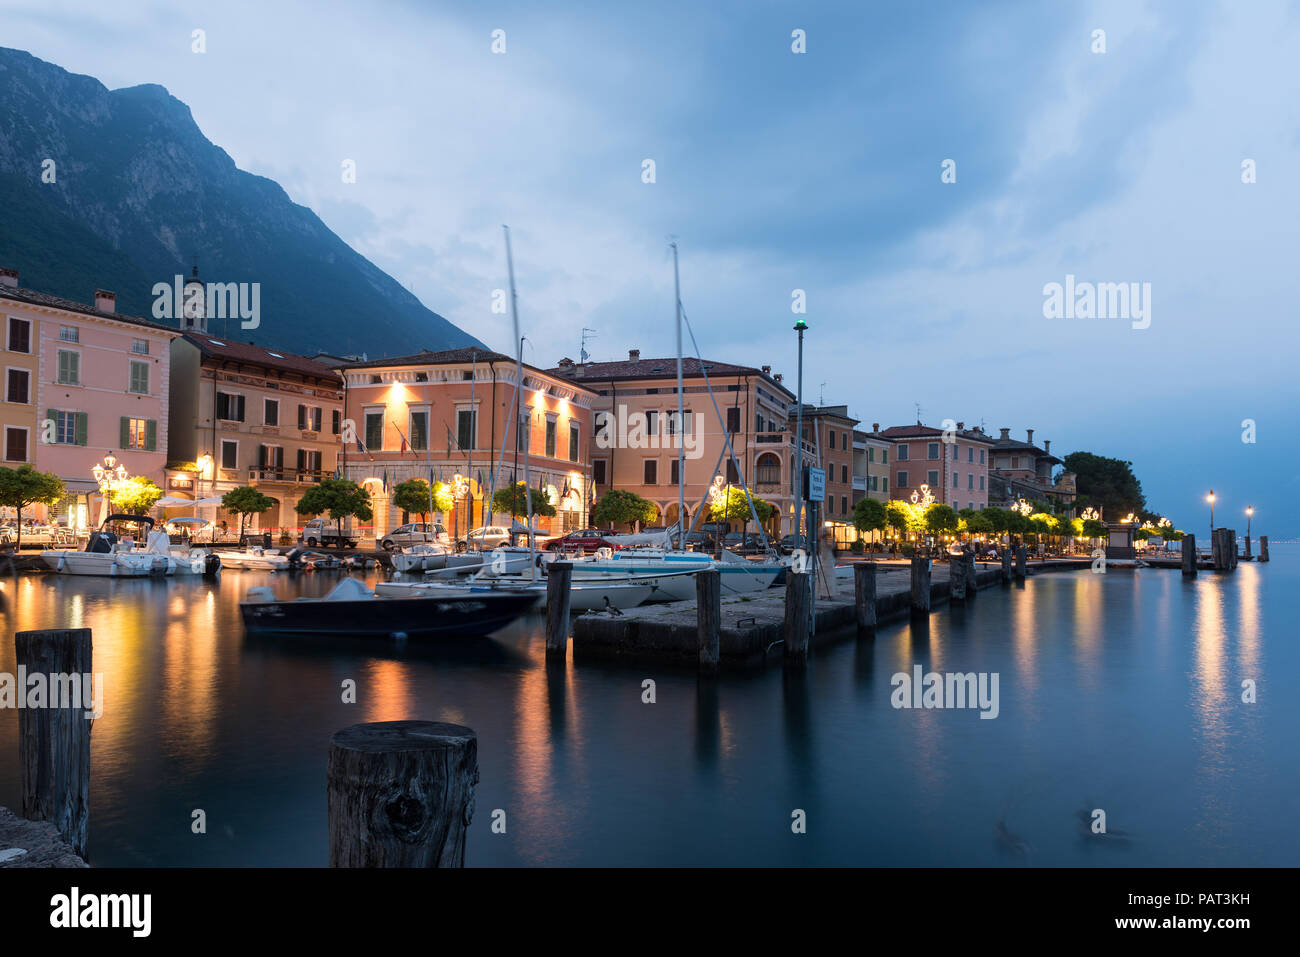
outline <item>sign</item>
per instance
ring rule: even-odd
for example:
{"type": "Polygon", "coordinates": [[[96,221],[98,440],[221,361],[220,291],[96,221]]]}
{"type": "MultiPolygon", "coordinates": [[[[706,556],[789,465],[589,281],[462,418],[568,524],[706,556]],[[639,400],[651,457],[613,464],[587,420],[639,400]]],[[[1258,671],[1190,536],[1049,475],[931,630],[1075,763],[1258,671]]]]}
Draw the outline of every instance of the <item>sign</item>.
{"type": "Polygon", "coordinates": [[[826,473],[824,469],[808,466],[806,470],[806,480],[804,484],[805,494],[805,499],[809,501],[822,502],[825,498],[825,481],[826,473]]]}

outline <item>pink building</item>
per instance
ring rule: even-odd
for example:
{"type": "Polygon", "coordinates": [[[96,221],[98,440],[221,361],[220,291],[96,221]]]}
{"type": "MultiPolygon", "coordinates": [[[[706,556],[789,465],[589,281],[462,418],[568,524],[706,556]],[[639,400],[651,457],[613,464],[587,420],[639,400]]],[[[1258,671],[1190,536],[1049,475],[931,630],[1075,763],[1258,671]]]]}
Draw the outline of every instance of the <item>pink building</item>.
{"type": "Polygon", "coordinates": [[[96,289],[89,305],[21,288],[14,270],[0,270],[0,319],[4,331],[5,389],[0,419],[5,467],[24,462],[63,478],[68,495],[47,515],[38,509],[33,515],[81,528],[98,521],[101,491],[91,471],[109,455],[131,476],[144,476],[163,486],[167,451],[169,344],[179,331],[141,318],[116,314],[114,293],[96,289]]]}
{"type": "Polygon", "coordinates": [[[921,494],[921,486],[926,485],[935,502],[949,505],[956,510],[985,508],[988,503],[988,469],[993,440],[980,429],[967,429],[959,422],[951,433],[921,424],[891,427],[875,434],[893,443],[890,499],[909,501],[913,493],[921,494]]]}

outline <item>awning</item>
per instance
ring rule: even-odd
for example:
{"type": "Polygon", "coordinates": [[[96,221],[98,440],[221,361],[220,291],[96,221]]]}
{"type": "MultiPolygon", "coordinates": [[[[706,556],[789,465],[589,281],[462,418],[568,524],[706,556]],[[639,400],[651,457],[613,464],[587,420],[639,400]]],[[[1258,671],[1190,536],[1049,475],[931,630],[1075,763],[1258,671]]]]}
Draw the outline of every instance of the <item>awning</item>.
{"type": "Polygon", "coordinates": [[[64,479],[63,482],[65,490],[68,494],[84,494],[98,492],[99,488],[98,483],[92,480],[78,479],[64,479]]]}

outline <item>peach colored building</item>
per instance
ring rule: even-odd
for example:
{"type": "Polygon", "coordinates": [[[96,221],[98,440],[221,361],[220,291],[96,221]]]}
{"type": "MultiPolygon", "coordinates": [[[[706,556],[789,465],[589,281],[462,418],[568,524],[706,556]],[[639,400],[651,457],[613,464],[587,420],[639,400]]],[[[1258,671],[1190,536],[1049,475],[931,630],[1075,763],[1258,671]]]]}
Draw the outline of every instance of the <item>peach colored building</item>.
{"type": "MultiPolygon", "coordinates": [[[[659,509],[658,524],[675,525],[678,514],[678,432],[686,451],[684,490],[687,525],[692,524],[712,487],[740,484],[742,472],[753,494],[778,507],[778,515],[768,526],[773,534],[790,528],[793,521],[792,471],[794,447],[793,424],[794,396],[768,366],[760,368],[683,358],[684,424],[678,430],[676,358],[641,359],[639,350],[630,350],[628,360],[579,364],[565,357],[551,373],[596,392],[595,409],[609,418],[598,419],[591,449],[594,488],[597,497],[612,487],[633,492],[653,502],[659,509]],[[739,468],[725,454],[725,434],[730,436],[739,468]],[[716,414],[705,379],[706,371],[718,409],[716,414]]],[[[816,461],[816,443],[804,441],[805,455],[816,461]]]]}
{"type": "MultiPolygon", "coordinates": [[[[590,456],[593,391],[561,377],[524,364],[522,393],[517,396],[515,359],[486,349],[466,348],[392,358],[335,363],[345,380],[345,438],[341,466],[346,477],[370,489],[374,503],[374,534],[381,537],[403,522],[403,514],[391,502],[395,486],[411,478],[438,481],[460,488],[461,498],[452,513],[436,515],[449,533],[463,537],[467,530],[488,524],[492,491],[524,478],[524,441],[526,436],[532,487],[543,489],[558,512],[554,519],[538,519],[537,526],[558,534],[586,525],[590,504],[590,456]]],[[[492,514],[491,524],[511,524],[509,515],[492,514]]]]}
{"type": "Polygon", "coordinates": [[[967,429],[959,421],[946,442],[943,430],[920,424],[888,428],[877,434],[893,443],[890,498],[907,501],[926,484],[935,502],[949,505],[955,510],[985,508],[988,503],[988,469],[993,440],[979,428],[967,429]]]}
{"type": "Polygon", "coordinates": [[[167,458],[169,344],[178,331],[139,317],[117,314],[114,293],[97,289],[88,305],[19,287],[15,271],[0,268],[0,320],[4,337],[5,393],[2,405],[3,465],[10,467],[25,462],[62,477],[68,494],[54,509],[34,509],[31,516],[83,528],[98,522],[102,494],[91,470],[109,455],[132,476],[144,476],[162,486],[167,458]]]}

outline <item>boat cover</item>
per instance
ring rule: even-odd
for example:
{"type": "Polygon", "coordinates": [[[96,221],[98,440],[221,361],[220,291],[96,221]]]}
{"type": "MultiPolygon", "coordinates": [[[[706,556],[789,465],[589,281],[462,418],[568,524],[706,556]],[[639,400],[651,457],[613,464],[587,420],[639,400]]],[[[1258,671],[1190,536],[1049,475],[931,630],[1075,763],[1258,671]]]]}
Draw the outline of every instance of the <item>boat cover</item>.
{"type": "Polygon", "coordinates": [[[355,601],[375,598],[375,594],[359,579],[349,577],[342,579],[323,599],[327,601],[355,601]]]}

